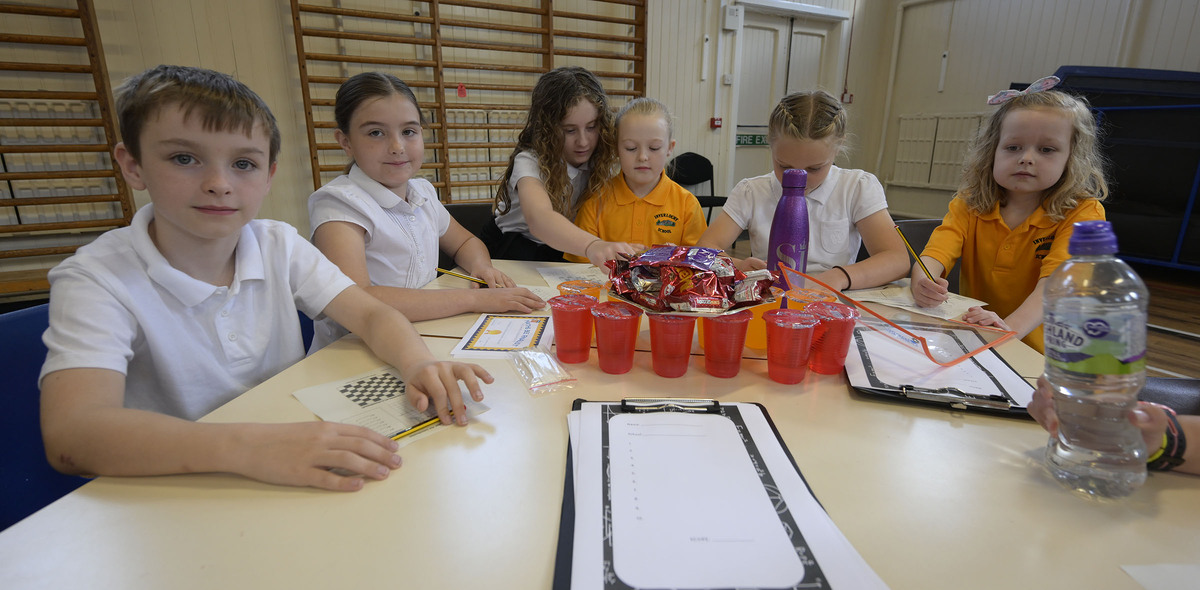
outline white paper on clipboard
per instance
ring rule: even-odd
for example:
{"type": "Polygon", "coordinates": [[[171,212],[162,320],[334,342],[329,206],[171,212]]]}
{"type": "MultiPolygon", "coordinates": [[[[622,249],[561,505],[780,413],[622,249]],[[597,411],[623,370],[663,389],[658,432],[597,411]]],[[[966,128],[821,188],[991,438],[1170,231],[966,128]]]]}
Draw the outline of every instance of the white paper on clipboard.
{"type": "Polygon", "coordinates": [[[721,415],[660,412],[614,414],[614,404],[584,402],[576,418],[569,418],[575,469],[573,488],[575,514],[571,574],[571,589],[610,590],[638,587],[703,588],[887,588],[815,500],[759,406],[752,404],[722,404],[721,415]]]}

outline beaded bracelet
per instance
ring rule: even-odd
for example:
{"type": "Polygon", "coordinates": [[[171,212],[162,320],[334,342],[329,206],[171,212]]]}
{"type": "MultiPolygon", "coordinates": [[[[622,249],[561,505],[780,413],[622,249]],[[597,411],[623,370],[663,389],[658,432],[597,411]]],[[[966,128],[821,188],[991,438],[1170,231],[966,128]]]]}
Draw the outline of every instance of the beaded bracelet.
{"type": "Polygon", "coordinates": [[[1164,406],[1159,406],[1163,408],[1168,419],[1167,427],[1165,432],[1162,448],[1148,459],[1147,469],[1157,471],[1168,471],[1184,462],[1183,456],[1186,450],[1186,439],[1185,434],[1178,421],[1175,411],[1164,406]]]}
{"type": "Polygon", "coordinates": [[[847,279],[847,287],[843,291],[847,290],[851,290],[852,281],[850,276],[847,270],[841,266],[833,266],[832,268],[840,270],[844,274],[847,279]]]}

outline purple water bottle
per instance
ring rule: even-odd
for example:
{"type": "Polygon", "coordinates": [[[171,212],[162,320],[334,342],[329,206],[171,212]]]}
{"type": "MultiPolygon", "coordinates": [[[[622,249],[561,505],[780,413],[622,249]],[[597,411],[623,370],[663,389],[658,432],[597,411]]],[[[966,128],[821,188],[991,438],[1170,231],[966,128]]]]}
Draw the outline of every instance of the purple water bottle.
{"type": "Polygon", "coordinates": [[[774,286],[784,289],[788,288],[779,267],[780,263],[802,272],[806,272],[809,238],[809,221],[805,193],[807,178],[807,171],[787,168],[783,173],[781,198],[777,204],[769,236],[768,269],[780,274],[774,286]]]}

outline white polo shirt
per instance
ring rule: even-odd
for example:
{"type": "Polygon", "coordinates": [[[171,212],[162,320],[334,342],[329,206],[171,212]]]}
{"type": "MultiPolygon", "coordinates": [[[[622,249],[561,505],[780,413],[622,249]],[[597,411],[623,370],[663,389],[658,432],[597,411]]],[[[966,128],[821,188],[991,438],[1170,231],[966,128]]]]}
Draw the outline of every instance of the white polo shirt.
{"type": "MultiPolygon", "coordinates": [[[[832,165],[829,174],[820,187],[806,194],[810,237],[809,244],[808,271],[821,272],[834,266],[853,264],[862,242],[856,225],[860,220],[888,207],[882,186],[874,175],[858,169],[842,169],[832,165]]],[[[782,195],[782,185],[773,172],[757,177],[743,179],[732,190],[723,210],[744,230],[749,229],[752,255],[764,260],[768,258],[770,230],[776,207],[782,195]]]]}
{"type": "Polygon", "coordinates": [[[109,231],[51,270],[50,326],[43,338],[49,351],[39,379],[54,371],[73,368],[106,368],[126,375],[124,407],[150,410],[194,421],[304,357],[296,309],[317,318],[331,300],[354,283],[285,222],[255,219],[242,228],[235,254],[235,275],[230,287],[209,285],[172,267],[153,244],[147,230],[154,211],[149,204],[137,212],[130,227],[109,231]]]}
{"type": "MultiPolygon", "coordinates": [[[[451,216],[439,199],[433,186],[425,179],[411,179],[408,183],[407,200],[402,199],[391,190],[372,179],[356,165],[348,174],[337,177],[312,194],[308,202],[310,222],[314,232],[322,224],[332,221],[345,221],[356,225],[366,230],[365,243],[366,264],[372,285],[420,289],[435,278],[440,249],[439,239],[448,229],[451,216]]],[[[326,318],[316,323],[312,350],[317,350],[349,333],[334,322],[326,318]]]]}
{"type": "MultiPolygon", "coordinates": [[[[531,234],[522,210],[517,189],[518,180],[527,177],[533,177],[543,182],[536,154],[531,151],[521,151],[514,159],[513,170],[508,182],[511,199],[510,208],[496,218],[497,227],[504,233],[519,233],[528,239],[539,244],[544,243],[531,234]]],[[[572,192],[569,209],[572,214],[567,218],[572,221],[579,200],[588,183],[590,172],[590,163],[586,163],[582,166],[577,168],[569,164],[566,165],[569,180],[572,186],[572,192]]]]}

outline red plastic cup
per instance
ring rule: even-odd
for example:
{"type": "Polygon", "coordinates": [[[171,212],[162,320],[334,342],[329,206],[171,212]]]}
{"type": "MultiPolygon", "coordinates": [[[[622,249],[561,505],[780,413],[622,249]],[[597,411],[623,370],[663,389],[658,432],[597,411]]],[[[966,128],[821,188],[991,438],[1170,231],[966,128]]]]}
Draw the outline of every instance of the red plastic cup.
{"type": "Polygon", "coordinates": [[[817,316],[820,322],[814,333],[812,349],[809,362],[809,368],[816,373],[831,375],[838,374],[843,370],[846,357],[852,339],[853,329],[860,314],[855,308],[844,304],[832,302],[815,302],[807,305],[803,310],[817,316]]]}
{"type": "Polygon", "coordinates": [[[679,377],[686,373],[689,364],[695,317],[669,314],[649,314],[652,360],[654,372],[660,376],[670,378],[679,377]]]}
{"type": "Polygon", "coordinates": [[[807,373],[811,348],[814,332],[820,321],[815,315],[804,311],[789,309],[768,310],[763,317],[766,327],[768,375],[773,381],[784,384],[795,384],[803,380],[807,373]]]}
{"type": "Polygon", "coordinates": [[[748,309],[731,314],[703,318],[704,329],[705,369],[711,375],[722,378],[730,378],[736,376],[740,370],[747,329],[752,314],[748,309]]]}
{"type": "Polygon", "coordinates": [[[586,362],[590,355],[592,328],[591,308],[597,304],[597,300],[593,297],[585,295],[560,295],[549,299],[554,330],[554,340],[557,358],[564,363],[579,363],[586,362]]]}
{"type": "Polygon", "coordinates": [[[594,305],[591,310],[595,326],[599,364],[602,371],[612,374],[623,374],[629,372],[632,367],[636,340],[640,327],[640,321],[644,311],[632,305],[616,301],[608,301],[594,305]]]}

